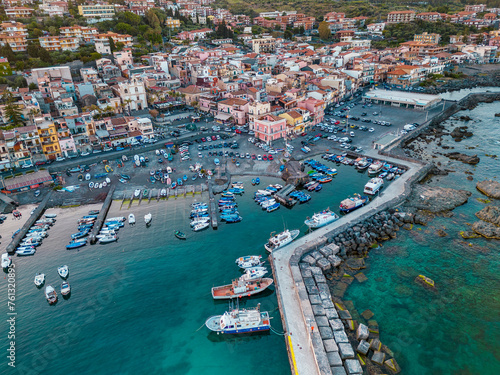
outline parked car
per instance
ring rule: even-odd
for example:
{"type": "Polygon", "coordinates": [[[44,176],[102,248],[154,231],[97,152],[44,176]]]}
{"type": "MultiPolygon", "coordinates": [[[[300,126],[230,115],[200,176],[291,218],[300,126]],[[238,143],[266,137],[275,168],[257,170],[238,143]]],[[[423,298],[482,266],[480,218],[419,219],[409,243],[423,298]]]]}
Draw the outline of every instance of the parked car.
{"type": "Polygon", "coordinates": [[[56,161],[63,161],[66,159],[64,157],[60,157],[60,156],[56,158],[56,161]]]}

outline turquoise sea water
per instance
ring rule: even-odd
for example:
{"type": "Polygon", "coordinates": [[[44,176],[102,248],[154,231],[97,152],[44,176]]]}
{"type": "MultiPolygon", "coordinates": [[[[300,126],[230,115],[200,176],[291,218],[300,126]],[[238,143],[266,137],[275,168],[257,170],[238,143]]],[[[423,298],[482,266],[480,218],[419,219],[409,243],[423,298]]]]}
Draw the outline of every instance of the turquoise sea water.
{"type": "MultiPolygon", "coordinates": [[[[365,273],[369,280],[361,284],[354,282],[347,290],[344,299],[353,301],[355,307],[360,313],[367,309],[373,310],[381,332],[381,341],[393,351],[405,374],[415,375],[426,374],[474,374],[491,375],[500,373],[500,351],[498,341],[500,334],[500,262],[499,258],[500,240],[473,239],[465,240],[459,235],[460,231],[468,229],[467,223],[472,223],[478,219],[473,214],[486,206],[475,198],[487,198],[476,190],[475,183],[484,179],[500,180],[500,162],[485,155],[490,154],[500,155],[500,119],[493,116],[498,110],[498,103],[479,105],[476,109],[457,114],[470,116],[474,121],[467,123],[451,120],[447,121],[451,128],[466,125],[475,133],[473,137],[458,143],[445,136],[442,143],[455,148],[444,152],[459,151],[470,155],[478,153],[482,161],[475,167],[439,157],[433,160],[442,162],[444,168],[457,171],[446,176],[433,177],[431,185],[464,189],[473,192],[468,203],[454,210],[452,218],[437,218],[418,230],[416,225],[412,231],[399,231],[397,239],[384,243],[383,247],[372,251],[367,262],[368,268],[365,273]],[[434,279],[438,288],[435,292],[427,290],[413,280],[419,273],[434,279]],[[439,228],[448,233],[448,237],[437,237],[436,232],[439,228]],[[474,181],[467,181],[465,171],[474,172],[474,181]]],[[[500,205],[498,200],[490,204],[500,205]]]]}
{"type": "MultiPolygon", "coordinates": [[[[137,206],[119,211],[119,204],[111,209],[109,216],[136,214],[137,224],[133,228],[127,225],[119,231],[119,242],[106,245],[85,246],[81,251],[68,251],[63,248],[76,227],[77,217],[71,218],[71,230],[58,229],[64,220],[60,219],[49,233],[49,237],[33,257],[15,258],[17,282],[16,286],[17,330],[16,346],[17,356],[17,372],[7,367],[5,359],[0,365],[0,373],[63,374],[290,374],[284,338],[274,333],[237,337],[228,337],[211,333],[203,325],[208,316],[222,314],[228,307],[227,301],[213,301],[210,292],[210,287],[228,282],[242,274],[233,261],[241,255],[267,255],[263,246],[272,231],[282,231],[284,227],[306,231],[303,221],[314,213],[329,206],[335,210],[341,200],[361,190],[368,179],[368,175],[358,173],[354,167],[338,166],[339,174],[307,203],[290,209],[282,208],[272,213],[263,212],[253,201],[253,194],[257,189],[244,178],[246,193],[237,199],[243,222],[234,224],[221,224],[217,232],[210,229],[196,234],[189,230],[189,210],[193,198],[182,198],[137,206]],[[56,306],[48,306],[42,291],[35,288],[32,278],[37,271],[47,274],[47,283],[59,287],[61,281],[55,270],[62,264],[69,264],[72,295],[69,300],[60,299],[56,306]],[[145,228],[142,218],[148,212],[154,214],[151,228],[145,228]],[[173,237],[174,230],[182,230],[190,236],[185,242],[173,237]]],[[[273,286],[262,294],[240,302],[240,306],[254,307],[260,301],[262,309],[271,312],[273,328],[279,332],[283,331],[273,286]]],[[[7,316],[7,295],[5,279],[0,285],[1,311],[7,316]]],[[[0,348],[5,354],[7,347],[7,324],[3,323],[0,332],[0,348]]],[[[279,181],[263,177],[260,188],[279,181]]]]}

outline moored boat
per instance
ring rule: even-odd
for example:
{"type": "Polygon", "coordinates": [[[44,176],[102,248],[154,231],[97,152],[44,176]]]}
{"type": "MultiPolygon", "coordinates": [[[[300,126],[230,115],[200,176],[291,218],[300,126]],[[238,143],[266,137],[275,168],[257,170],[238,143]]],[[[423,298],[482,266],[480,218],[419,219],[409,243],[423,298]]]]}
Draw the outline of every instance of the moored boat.
{"type": "Polygon", "coordinates": [[[261,260],[262,256],[258,255],[260,256],[244,256],[236,259],[235,263],[241,268],[244,269],[261,266],[264,262],[261,260]]]}
{"type": "Polygon", "coordinates": [[[135,224],[136,221],[135,216],[133,213],[130,213],[128,216],[128,222],[130,225],[135,224]]]}
{"type": "Polygon", "coordinates": [[[327,209],[315,214],[311,217],[313,218],[308,219],[304,222],[309,228],[314,229],[319,228],[335,221],[339,219],[339,216],[335,213],[329,209],[327,209]]]}
{"type": "Polygon", "coordinates": [[[57,294],[55,290],[51,285],[47,285],[45,289],[45,296],[47,300],[50,305],[55,304],[57,301],[57,294]]]}
{"type": "Polygon", "coordinates": [[[149,213],[144,216],[144,220],[146,224],[146,225],[150,225],[150,224],[152,221],[152,215],[153,214],[149,213]]]}
{"type": "Polygon", "coordinates": [[[16,254],[19,256],[23,256],[34,255],[36,251],[37,250],[33,247],[18,247],[16,251],[16,254]]]}
{"type": "Polygon", "coordinates": [[[212,295],[214,299],[227,299],[250,296],[264,291],[273,283],[273,279],[269,278],[263,278],[258,280],[245,281],[241,280],[235,280],[230,284],[220,286],[212,288],[212,295]]]}
{"type": "Polygon", "coordinates": [[[368,197],[366,196],[360,196],[359,194],[355,194],[355,196],[344,200],[340,203],[340,211],[346,213],[350,212],[363,206],[368,202],[368,197]]]}
{"type": "Polygon", "coordinates": [[[267,244],[264,245],[265,249],[269,252],[275,251],[276,250],[287,245],[293,241],[300,234],[300,230],[293,230],[291,231],[287,229],[283,232],[273,236],[272,234],[267,244]]]}
{"type": "Polygon", "coordinates": [[[202,230],[208,228],[209,226],[210,225],[208,221],[206,222],[201,222],[194,225],[193,230],[193,231],[197,232],[202,230]]]}
{"type": "Polygon", "coordinates": [[[61,285],[61,295],[66,296],[67,296],[71,293],[71,289],[69,283],[65,281],[61,285]]]}
{"type": "Polygon", "coordinates": [[[246,281],[259,279],[265,276],[268,272],[266,268],[264,267],[256,267],[254,268],[250,268],[245,270],[245,273],[241,276],[240,277],[241,280],[246,281]]]}
{"type": "Polygon", "coordinates": [[[45,283],[45,274],[41,273],[37,273],[35,276],[34,280],[34,284],[39,288],[45,283]]]}
{"type": "Polygon", "coordinates": [[[69,267],[67,265],[63,265],[63,266],[58,267],[58,274],[59,274],[61,278],[66,279],[68,277],[69,273],[69,267]]]}
{"type": "Polygon", "coordinates": [[[222,315],[213,316],[207,319],[205,323],[206,327],[212,331],[225,334],[233,334],[248,333],[262,331],[268,331],[271,327],[269,313],[260,311],[260,304],[258,304],[256,308],[246,309],[232,309],[222,315]]]}
{"type": "Polygon", "coordinates": [[[375,178],[371,178],[365,186],[363,192],[364,193],[370,195],[375,195],[382,188],[384,183],[383,179],[378,177],[373,177],[375,178]]]}
{"type": "Polygon", "coordinates": [[[3,269],[8,269],[12,263],[12,259],[10,255],[7,253],[3,253],[1,259],[1,264],[3,269]]]}
{"type": "Polygon", "coordinates": [[[136,198],[140,196],[140,194],[141,190],[139,189],[135,189],[134,193],[134,197],[136,197],[136,198]]]}
{"type": "Polygon", "coordinates": [[[185,233],[184,233],[180,231],[176,230],[174,233],[175,237],[179,238],[177,239],[185,240],[187,238],[185,233]]]}
{"type": "Polygon", "coordinates": [[[113,242],[117,241],[118,237],[115,235],[110,235],[100,238],[99,239],[99,243],[104,244],[113,242]]]}
{"type": "Polygon", "coordinates": [[[83,239],[85,241],[81,241],[82,239],[81,239],[70,242],[67,246],[66,244],[66,249],[69,250],[78,248],[82,247],[86,245],[86,239],[83,239]]]}

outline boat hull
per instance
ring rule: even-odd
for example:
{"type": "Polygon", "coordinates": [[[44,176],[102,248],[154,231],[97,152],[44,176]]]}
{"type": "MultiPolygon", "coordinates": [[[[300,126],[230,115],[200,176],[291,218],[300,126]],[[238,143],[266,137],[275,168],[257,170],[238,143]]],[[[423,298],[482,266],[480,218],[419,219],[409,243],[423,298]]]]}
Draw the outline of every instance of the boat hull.
{"type": "MultiPolygon", "coordinates": [[[[229,292],[232,288],[232,284],[212,288],[212,293],[213,299],[219,300],[222,299],[229,299],[247,297],[260,293],[264,291],[273,284],[273,279],[264,278],[259,282],[259,286],[254,288],[254,289],[239,293],[229,292]]],[[[258,281],[247,282],[250,284],[256,284],[258,281]]]]}

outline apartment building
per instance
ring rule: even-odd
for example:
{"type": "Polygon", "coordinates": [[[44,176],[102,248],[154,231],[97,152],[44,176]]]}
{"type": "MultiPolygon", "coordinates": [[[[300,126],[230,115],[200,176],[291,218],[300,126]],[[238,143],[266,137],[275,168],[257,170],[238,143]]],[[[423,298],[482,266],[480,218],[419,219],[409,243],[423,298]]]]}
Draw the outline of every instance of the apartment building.
{"type": "Polygon", "coordinates": [[[423,32],[425,33],[419,34],[415,34],[414,37],[414,41],[417,42],[430,43],[435,44],[439,44],[440,38],[441,40],[441,34],[423,32]]]}
{"type": "Polygon", "coordinates": [[[167,18],[165,21],[165,26],[170,29],[175,29],[180,28],[181,22],[180,24],[180,20],[176,19],[174,19],[171,17],[167,17],[167,18]]]}
{"type": "Polygon", "coordinates": [[[74,37],[50,36],[45,37],[39,37],[40,46],[50,51],[74,51],[78,50],[79,46],[79,39],[74,37]]]}
{"type": "Polygon", "coordinates": [[[133,38],[131,35],[125,34],[120,34],[109,31],[107,33],[103,34],[96,34],[94,39],[96,43],[109,41],[109,38],[112,38],[115,44],[118,43],[122,43],[127,47],[131,47],[133,43],[133,38]]]}
{"type": "Polygon", "coordinates": [[[485,5],[487,4],[473,4],[469,5],[465,5],[465,11],[468,12],[474,12],[478,13],[486,11],[487,6],[485,5]]]}
{"type": "Polygon", "coordinates": [[[6,16],[10,19],[29,18],[31,17],[33,12],[34,12],[34,9],[26,7],[21,7],[17,6],[19,7],[14,7],[6,8],[5,11],[6,16]]]}
{"type": "Polygon", "coordinates": [[[408,23],[416,19],[416,12],[414,11],[393,11],[388,14],[387,22],[390,23],[408,23]]]}
{"type": "Polygon", "coordinates": [[[96,35],[98,35],[98,30],[97,28],[81,26],[67,26],[60,28],[60,32],[61,36],[66,37],[73,37],[78,38],[80,42],[87,43],[93,43],[95,39],[96,35]]]}
{"type": "Polygon", "coordinates": [[[58,134],[57,129],[55,123],[44,118],[35,118],[35,124],[37,128],[38,134],[41,144],[43,152],[47,160],[55,160],[59,156],[61,156],[61,151],[58,138],[58,134]]]}
{"type": "Polygon", "coordinates": [[[122,102],[127,110],[142,110],[147,108],[147,100],[145,87],[143,82],[134,76],[132,79],[128,81],[120,82],[112,87],[112,88],[116,95],[120,97],[122,102]]]}
{"type": "Polygon", "coordinates": [[[19,52],[26,51],[27,47],[27,39],[25,34],[17,32],[0,32],[0,46],[4,46],[8,44],[14,52],[19,52]]]}
{"type": "Polygon", "coordinates": [[[252,46],[253,52],[258,54],[263,53],[271,53],[275,51],[276,49],[276,39],[274,38],[262,38],[260,39],[252,39],[251,44],[252,42],[252,46]]]}
{"type": "Polygon", "coordinates": [[[113,5],[103,4],[97,4],[95,5],[79,5],[78,10],[79,14],[84,17],[90,19],[95,19],[99,18],[101,21],[106,19],[111,20],[115,13],[115,8],[113,5]]]}
{"type": "Polygon", "coordinates": [[[255,138],[260,140],[269,144],[273,141],[286,137],[287,129],[287,124],[286,119],[270,114],[266,114],[257,118],[256,118],[252,129],[255,133],[255,138]]]}

